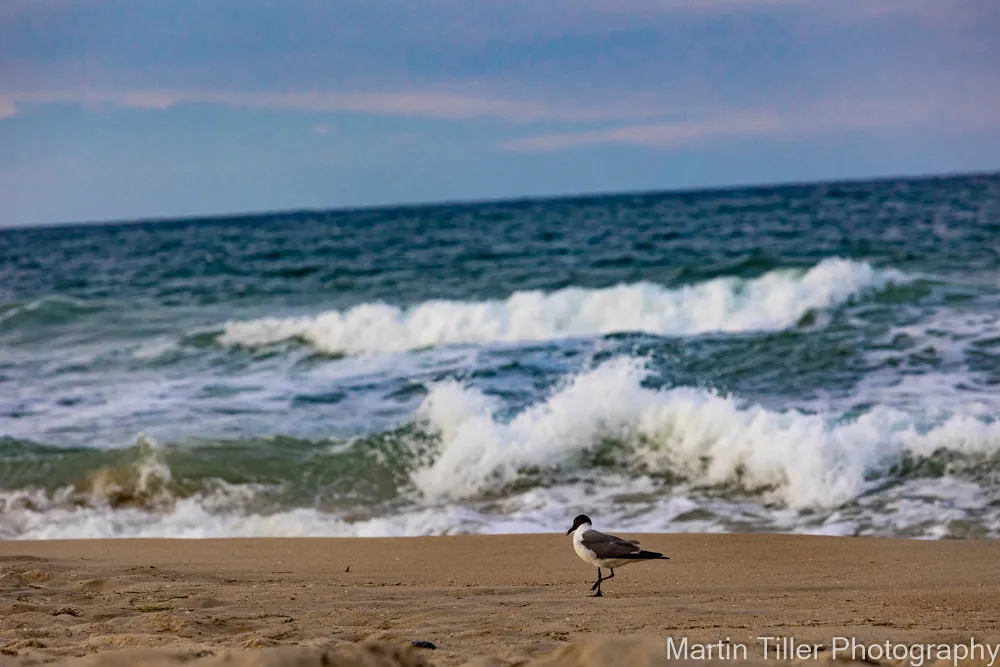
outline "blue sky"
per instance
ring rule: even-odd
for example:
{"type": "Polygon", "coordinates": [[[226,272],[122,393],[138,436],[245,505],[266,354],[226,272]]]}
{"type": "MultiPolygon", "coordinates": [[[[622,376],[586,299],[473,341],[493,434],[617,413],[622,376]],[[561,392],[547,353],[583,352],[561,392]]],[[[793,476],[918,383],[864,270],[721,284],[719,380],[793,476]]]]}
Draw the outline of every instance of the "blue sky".
{"type": "Polygon", "coordinates": [[[253,0],[0,0],[0,226],[432,201],[693,187],[998,169],[1000,165],[1000,19],[995,0],[354,0],[267,2],[253,0]]]}

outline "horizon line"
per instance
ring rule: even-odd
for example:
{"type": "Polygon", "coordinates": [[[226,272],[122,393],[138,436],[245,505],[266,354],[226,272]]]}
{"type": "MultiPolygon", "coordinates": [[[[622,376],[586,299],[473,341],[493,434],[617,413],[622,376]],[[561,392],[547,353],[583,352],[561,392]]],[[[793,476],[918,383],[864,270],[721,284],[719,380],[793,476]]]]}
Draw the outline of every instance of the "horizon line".
{"type": "Polygon", "coordinates": [[[986,170],[886,175],[866,177],[847,177],[813,180],[792,181],[752,182],[723,185],[636,190],[604,191],[515,196],[478,199],[454,199],[417,201],[351,206],[335,206],[320,208],[298,208],[240,211],[223,213],[94,220],[50,222],[8,225],[0,224],[0,233],[11,231],[68,229],[86,227],[104,227],[195,222],[211,222],[232,218],[252,219],[283,215],[377,212],[398,209],[403,210],[521,204],[526,203],[660,195],[680,195],[744,190],[746,191],[829,185],[851,185],[865,183],[882,183],[896,181],[925,181],[1000,176],[1000,168],[986,170]]]}

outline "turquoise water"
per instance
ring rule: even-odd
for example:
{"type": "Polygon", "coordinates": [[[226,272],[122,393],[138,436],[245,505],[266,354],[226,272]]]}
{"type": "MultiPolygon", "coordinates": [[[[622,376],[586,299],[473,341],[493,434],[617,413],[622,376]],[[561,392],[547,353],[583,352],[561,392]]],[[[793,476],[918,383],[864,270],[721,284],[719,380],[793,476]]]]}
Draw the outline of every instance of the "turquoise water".
{"type": "Polygon", "coordinates": [[[580,511],[619,527],[672,531],[774,531],[938,537],[994,537],[1000,527],[1000,175],[635,195],[49,228],[0,231],[0,537],[273,535],[370,535],[561,530],[580,511]]]}

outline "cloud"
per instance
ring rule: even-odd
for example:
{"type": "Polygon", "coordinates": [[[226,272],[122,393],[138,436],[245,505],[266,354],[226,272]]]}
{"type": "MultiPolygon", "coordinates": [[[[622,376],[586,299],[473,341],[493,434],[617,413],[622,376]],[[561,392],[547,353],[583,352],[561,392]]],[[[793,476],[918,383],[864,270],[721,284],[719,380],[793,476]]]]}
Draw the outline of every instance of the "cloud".
{"type": "Polygon", "coordinates": [[[781,120],[772,114],[751,112],[743,116],[730,116],[698,121],[684,121],[630,125],[595,131],[547,134],[518,139],[505,143],[502,148],[513,151],[534,152],[574,148],[598,144],[628,144],[668,148],[689,142],[727,135],[745,136],[777,133],[781,128],[781,120]]]}
{"type": "Polygon", "coordinates": [[[177,99],[168,94],[160,93],[147,93],[140,92],[136,93],[126,93],[121,96],[120,103],[126,107],[140,109],[147,109],[164,110],[172,106],[177,103],[177,99]]]}
{"type": "Polygon", "coordinates": [[[19,109],[11,100],[0,97],[0,120],[12,117],[19,113],[19,109]]]}
{"type": "Polygon", "coordinates": [[[590,131],[540,134],[511,140],[502,144],[501,149],[517,152],[539,152],[572,149],[596,145],[628,145],[667,149],[690,143],[726,137],[783,136],[801,136],[839,130],[864,130],[932,125],[943,128],[974,131],[1000,125],[1000,95],[982,95],[965,99],[943,94],[931,99],[896,98],[887,100],[829,100],[819,104],[775,110],[748,110],[700,119],[654,123],[630,124],[590,131]]]}
{"type": "Polygon", "coordinates": [[[10,95],[7,103],[12,109],[15,102],[24,105],[62,103],[118,107],[148,110],[163,110],[181,104],[206,104],[248,108],[266,108],[298,111],[371,113],[385,115],[449,119],[462,119],[492,117],[514,120],[530,120],[545,117],[547,113],[544,107],[532,103],[448,93],[425,92],[369,93],[290,93],[204,92],[200,91],[84,92],[50,92],[16,93],[10,95]]]}
{"type": "Polygon", "coordinates": [[[995,61],[993,0],[657,0],[503,0],[447,0],[322,3],[311,0],[283,4],[255,3],[237,18],[211,5],[195,16],[175,3],[152,3],[149,11],[131,11],[125,0],[0,0],[0,94],[20,108],[51,102],[157,110],[184,104],[209,104],[245,108],[364,113],[438,119],[493,119],[512,122],[651,123],[667,117],[701,117],[703,111],[802,101],[802,97],[840,94],[844,86],[861,82],[867,94],[882,94],[885,85],[927,88],[921,80],[931,72],[969,79],[972,67],[989,68],[995,61]],[[904,28],[895,19],[900,13],[921,17],[921,31],[904,28]],[[960,21],[962,31],[923,30],[923,23],[937,25],[960,21]],[[870,33],[854,33],[854,22],[869,23],[870,33]],[[496,31],[496,42],[481,37],[496,31]]]}
{"type": "Polygon", "coordinates": [[[262,92],[163,91],[112,92],[74,91],[14,93],[7,96],[8,104],[30,105],[59,103],[84,105],[94,107],[118,107],[147,110],[164,110],[180,104],[203,104],[245,108],[272,109],[309,112],[347,112],[404,117],[458,120],[489,118],[523,123],[547,120],[558,120],[568,122],[590,122],[654,117],[663,114],[648,106],[600,106],[547,104],[525,100],[431,91],[378,92],[262,92]]]}

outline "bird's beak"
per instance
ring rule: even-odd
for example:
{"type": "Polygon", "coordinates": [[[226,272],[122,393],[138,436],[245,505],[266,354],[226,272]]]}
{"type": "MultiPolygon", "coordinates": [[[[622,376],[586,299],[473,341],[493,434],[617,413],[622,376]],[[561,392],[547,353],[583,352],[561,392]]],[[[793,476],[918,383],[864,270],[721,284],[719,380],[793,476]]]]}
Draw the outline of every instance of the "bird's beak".
{"type": "Polygon", "coordinates": [[[570,528],[566,533],[567,536],[573,533],[574,528],[570,528]]]}

